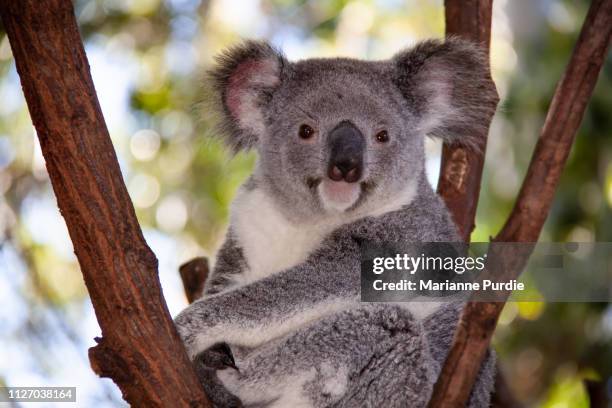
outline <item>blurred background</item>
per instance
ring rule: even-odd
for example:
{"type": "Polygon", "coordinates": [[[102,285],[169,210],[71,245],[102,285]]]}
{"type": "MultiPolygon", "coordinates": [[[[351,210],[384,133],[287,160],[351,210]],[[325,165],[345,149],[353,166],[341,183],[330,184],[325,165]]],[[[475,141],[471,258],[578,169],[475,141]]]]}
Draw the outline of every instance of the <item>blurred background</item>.
{"type": "MultiPolygon", "coordinates": [[[[210,128],[200,104],[206,94],[203,73],[217,52],[243,38],[266,38],[293,59],[315,56],[345,56],[373,59],[386,58],[421,39],[444,35],[443,1],[365,0],[303,1],[299,0],[76,0],[75,7],[98,95],[145,237],[160,261],[160,279],[173,316],[186,305],[177,266],[198,255],[213,256],[222,238],[228,217],[228,206],[239,184],[248,176],[256,159],[253,153],[232,157],[217,143],[206,138],[210,128]]],[[[36,136],[23,98],[10,47],[0,23],[0,319],[0,386],[40,385],[77,386],[78,406],[125,406],[113,382],[95,377],[88,364],[87,350],[100,332],[62,219],[57,208],[36,136]]],[[[493,76],[501,97],[501,107],[492,124],[474,241],[486,241],[501,228],[517,193],[552,94],[574,45],[589,2],[556,0],[495,0],[491,48],[493,76]]],[[[529,407],[589,407],[587,381],[600,380],[612,395],[612,309],[609,304],[508,303],[494,339],[503,374],[514,396],[529,407]]],[[[541,240],[545,241],[612,241],[612,64],[609,56],[580,130],[541,240]]],[[[435,185],[440,161],[440,144],[428,142],[428,176],[435,185]]]]}

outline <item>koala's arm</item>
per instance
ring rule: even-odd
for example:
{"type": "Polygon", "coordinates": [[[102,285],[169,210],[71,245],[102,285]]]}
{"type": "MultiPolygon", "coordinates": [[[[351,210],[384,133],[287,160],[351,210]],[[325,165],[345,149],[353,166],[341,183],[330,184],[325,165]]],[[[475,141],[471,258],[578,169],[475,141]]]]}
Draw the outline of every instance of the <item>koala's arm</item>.
{"type": "Polygon", "coordinates": [[[450,218],[441,201],[423,180],[419,197],[408,208],[376,218],[368,218],[339,229],[324,241],[319,249],[303,263],[284,271],[253,283],[208,296],[195,302],[177,316],[175,322],[191,358],[215,344],[221,342],[236,345],[253,347],[282,336],[312,321],[345,309],[359,302],[361,250],[356,239],[397,242],[408,239],[425,242],[443,240],[451,241],[453,237],[450,218]]]}
{"type": "Polygon", "coordinates": [[[359,289],[360,252],[358,243],[346,234],[334,234],[305,262],[287,270],[250,284],[202,298],[190,305],[176,317],[175,322],[189,354],[192,359],[200,352],[219,342],[248,347],[255,347],[293,331],[312,321],[345,309],[358,301],[359,289]]]}

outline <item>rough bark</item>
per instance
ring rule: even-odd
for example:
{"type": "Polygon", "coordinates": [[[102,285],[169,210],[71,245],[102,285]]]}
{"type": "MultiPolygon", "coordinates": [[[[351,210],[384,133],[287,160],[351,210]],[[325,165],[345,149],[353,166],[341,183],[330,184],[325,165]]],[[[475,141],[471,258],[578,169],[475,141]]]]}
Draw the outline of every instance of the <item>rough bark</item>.
{"type": "MultiPolygon", "coordinates": [[[[478,202],[486,147],[486,140],[484,138],[480,151],[474,151],[458,144],[443,144],[440,174],[438,185],[438,192],[442,197],[447,205],[463,239],[468,242],[475,225],[474,221],[478,202]]],[[[480,44],[488,54],[490,46],[492,10],[492,0],[445,0],[445,13],[446,35],[458,36],[480,44]]]]}
{"type": "MultiPolygon", "coordinates": [[[[556,89],[517,200],[506,224],[492,242],[521,242],[528,243],[537,241],[551,205],[553,197],[587,104],[606,56],[612,32],[612,0],[593,0],[566,70],[556,89]]],[[[434,390],[429,407],[456,407],[465,405],[504,304],[499,302],[468,303],[462,314],[451,349],[434,390]]],[[[502,273],[517,277],[522,270],[529,254],[525,253],[513,256],[511,247],[494,246],[497,264],[504,264],[502,273]]]]}
{"type": "Polygon", "coordinates": [[[89,352],[92,367],[99,375],[112,378],[121,389],[124,399],[134,406],[205,407],[209,405],[176,331],[162,295],[157,272],[157,260],[145,242],[135,215],[98,102],[70,0],[51,0],[41,3],[34,0],[0,0],[0,14],[9,39],[30,113],[39,138],[48,171],[61,213],[64,217],[103,336],[89,352]]]}

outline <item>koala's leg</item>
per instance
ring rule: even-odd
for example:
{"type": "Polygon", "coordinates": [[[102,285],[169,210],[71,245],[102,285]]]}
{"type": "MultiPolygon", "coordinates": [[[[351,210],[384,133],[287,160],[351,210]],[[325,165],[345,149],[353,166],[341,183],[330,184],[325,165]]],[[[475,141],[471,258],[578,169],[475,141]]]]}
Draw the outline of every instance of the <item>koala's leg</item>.
{"type": "Polygon", "coordinates": [[[310,323],[358,304],[359,288],[360,255],[358,245],[349,237],[336,239],[333,246],[328,244],[327,251],[322,250],[305,262],[295,267],[250,284],[199,299],[188,307],[176,317],[175,323],[191,358],[215,344],[222,343],[247,347],[255,347],[292,332],[310,323]]]}
{"type": "MultiPolygon", "coordinates": [[[[438,375],[445,360],[451,346],[456,327],[462,308],[464,304],[459,302],[454,303],[446,303],[423,322],[428,337],[432,355],[436,361],[436,376],[438,375]]],[[[490,348],[482,365],[468,402],[468,407],[473,408],[480,408],[489,407],[492,393],[494,388],[496,369],[496,363],[495,354],[490,348]]]]}
{"type": "Polygon", "coordinates": [[[239,397],[245,406],[276,407],[424,407],[429,399],[435,378],[435,362],[432,358],[423,327],[407,310],[396,306],[379,304],[361,306],[326,317],[283,337],[254,349],[242,351],[238,348],[234,355],[239,371],[228,369],[217,371],[218,378],[230,393],[239,397]]]}

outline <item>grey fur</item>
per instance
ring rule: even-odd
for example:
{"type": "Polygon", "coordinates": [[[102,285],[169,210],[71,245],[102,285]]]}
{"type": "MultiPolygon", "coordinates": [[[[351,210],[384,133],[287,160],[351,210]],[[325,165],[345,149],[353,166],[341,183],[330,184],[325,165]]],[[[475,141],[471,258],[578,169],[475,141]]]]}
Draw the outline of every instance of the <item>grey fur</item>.
{"type": "Polygon", "coordinates": [[[446,118],[427,131],[432,136],[439,137],[449,142],[455,141],[481,151],[482,143],[486,138],[489,121],[495,112],[498,96],[489,74],[487,58],[480,48],[469,42],[452,37],[441,43],[435,39],[422,42],[412,49],[398,54],[393,58],[398,68],[395,82],[406,99],[419,116],[427,115],[427,110],[432,108],[432,101],[444,82],[450,85],[451,94],[447,111],[441,112],[446,118]],[[424,87],[423,84],[432,84],[424,87]]]}
{"type": "MultiPolygon", "coordinates": [[[[216,57],[217,68],[209,73],[209,80],[217,97],[214,106],[220,109],[221,120],[219,124],[219,133],[227,136],[225,140],[230,148],[235,151],[254,147],[257,142],[257,135],[238,124],[227,103],[229,85],[232,76],[240,64],[250,61],[275,60],[279,65],[279,74],[285,61],[281,53],[275,50],[268,43],[253,41],[247,41],[243,43],[230,48],[216,57]]],[[[257,95],[257,99],[263,99],[273,90],[247,84],[251,87],[251,92],[257,95]]]]}
{"type": "MultiPolygon", "coordinates": [[[[225,53],[212,74],[222,107],[223,126],[229,144],[236,148],[256,148],[260,154],[254,174],[242,189],[244,193],[259,191],[271,199],[288,224],[297,225],[329,221],[334,227],[303,262],[246,284],[237,284],[235,278],[252,267],[241,246],[240,232],[233,219],[204,296],[186,309],[174,320],[191,356],[197,361],[203,384],[217,406],[253,406],[278,406],[295,397],[308,407],[425,407],[450,344],[460,305],[447,304],[422,320],[415,317],[407,305],[359,303],[360,242],[431,242],[458,241],[458,235],[445,206],[426,181],[424,166],[424,137],[429,134],[478,148],[484,136],[484,125],[495,109],[496,92],[488,76],[484,59],[475,46],[457,39],[425,42],[386,61],[371,62],[342,59],[313,59],[292,63],[264,43],[248,42],[225,53]],[[345,119],[351,121],[366,136],[365,167],[358,200],[341,214],[326,211],[316,190],[324,177],[329,154],[325,137],[334,126],[345,119]],[[218,342],[228,342],[239,370],[217,366],[228,358],[205,350],[218,342]],[[413,185],[412,199],[399,207],[379,214],[376,209],[399,198],[409,184],[413,185]],[[296,137],[299,126],[306,122],[318,132],[315,140],[305,141],[296,137]],[[378,145],[373,136],[383,128],[390,134],[390,142],[378,145]],[[250,337],[265,339],[256,344],[250,337]],[[263,123],[250,123],[251,117],[263,123]]],[[[494,356],[488,356],[469,401],[472,408],[488,406],[493,383],[494,356]]]]}
{"type": "Polygon", "coordinates": [[[238,244],[230,229],[226,237],[224,243],[219,250],[214,270],[210,277],[205,283],[205,288],[204,293],[207,295],[218,293],[232,283],[229,280],[231,276],[238,273],[248,267],[242,250],[238,244]]]}

